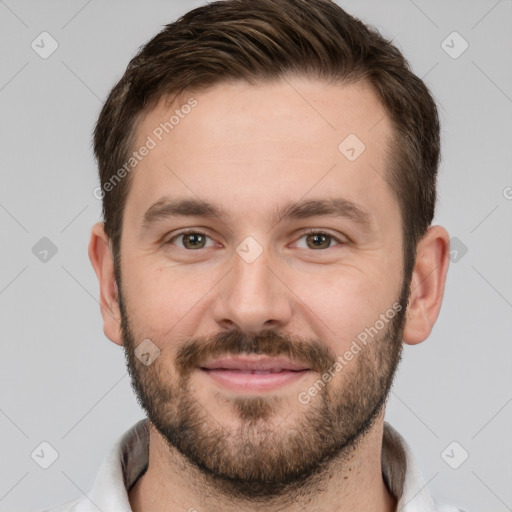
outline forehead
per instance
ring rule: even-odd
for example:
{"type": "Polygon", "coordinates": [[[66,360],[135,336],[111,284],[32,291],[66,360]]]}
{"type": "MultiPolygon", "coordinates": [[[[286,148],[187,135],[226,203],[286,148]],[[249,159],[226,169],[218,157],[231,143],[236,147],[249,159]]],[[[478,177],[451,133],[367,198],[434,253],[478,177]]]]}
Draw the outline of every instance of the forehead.
{"type": "MultiPolygon", "coordinates": [[[[137,143],[142,143],[149,134],[158,142],[176,146],[172,149],[177,152],[181,143],[196,140],[208,131],[208,137],[201,140],[201,150],[216,155],[223,151],[218,144],[225,146],[228,138],[231,150],[243,150],[243,144],[257,136],[268,141],[277,137],[287,140],[299,157],[311,156],[312,147],[333,145],[336,150],[341,138],[350,133],[357,135],[363,141],[374,145],[390,127],[384,108],[371,86],[363,82],[347,85],[333,85],[322,81],[303,78],[290,78],[251,85],[243,81],[221,82],[201,92],[184,92],[172,101],[164,97],[145,115],[136,132],[137,143]],[[377,132],[372,136],[372,131],[378,126],[377,132]]],[[[188,158],[193,159],[195,155],[191,154],[188,158]]]]}
{"type": "Polygon", "coordinates": [[[126,208],[139,217],[143,211],[163,196],[200,197],[227,205],[275,208],[277,203],[304,196],[310,192],[316,197],[329,196],[335,189],[339,195],[370,202],[370,198],[391,201],[393,197],[385,178],[388,145],[392,132],[390,122],[376,94],[368,84],[334,85],[315,80],[291,78],[276,82],[253,85],[243,82],[220,83],[204,91],[184,93],[171,104],[163,99],[144,117],[137,128],[135,150],[144,146],[151,146],[134,171],[126,208]]]}

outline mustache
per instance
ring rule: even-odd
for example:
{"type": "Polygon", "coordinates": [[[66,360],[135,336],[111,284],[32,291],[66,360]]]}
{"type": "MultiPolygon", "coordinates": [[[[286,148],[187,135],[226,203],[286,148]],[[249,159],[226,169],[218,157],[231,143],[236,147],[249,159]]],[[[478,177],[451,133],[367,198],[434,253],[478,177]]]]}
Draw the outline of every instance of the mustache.
{"type": "Polygon", "coordinates": [[[300,337],[284,336],[273,330],[266,331],[256,336],[236,330],[219,333],[208,338],[196,338],[186,342],[178,349],[175,361],[176,371],[185,379],[195,368],[208,359],[229,356],[236,356],[242,354],[254,354],[275,357],[285,357],[291,361],[306,366],[319,373],[324,373],[335,364],[336,356],[330,351],[328,347],[317,340],[306,340],[300,337]]]}

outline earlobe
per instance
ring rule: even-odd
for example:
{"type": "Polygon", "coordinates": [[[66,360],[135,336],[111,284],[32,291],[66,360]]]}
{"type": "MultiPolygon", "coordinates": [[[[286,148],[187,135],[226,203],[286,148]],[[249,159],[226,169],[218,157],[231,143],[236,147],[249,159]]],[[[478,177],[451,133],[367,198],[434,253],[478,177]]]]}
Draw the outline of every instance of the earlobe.
{"type": "Polygon", "coordinates": [[[90,260],[99,282],[100,292],[100,306],[103,319],[104,331],[105,335],[113,342],[122,346],[121,317],[118,300],[118,288],[115,279],[113,259],[109,243],[109,239],[104,230],[104,223],[98,222],[92,228],[88,252],[90,260]]]}
{"type": "Polygon", "coordinates": [[[404,331],[404,342],[411,345],[422,343],[430,334],[439,314],[442,302],[449,263],[449,233],[441,226],[430,226],[423,238],[418,242],[416,261],[412,277],[410,293],[406,316],[406,323],[404,331]]]}

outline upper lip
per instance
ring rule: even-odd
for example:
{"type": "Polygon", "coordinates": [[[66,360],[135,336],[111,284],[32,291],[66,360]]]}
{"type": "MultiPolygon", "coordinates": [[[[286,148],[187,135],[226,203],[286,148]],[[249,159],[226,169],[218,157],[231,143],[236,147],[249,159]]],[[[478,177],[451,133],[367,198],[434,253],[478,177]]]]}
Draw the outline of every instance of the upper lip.
{"type": "Polygon", "coordinates": [[[291,361],[285,358],[255,357],[247,357],[240,356],[236,357],[226,357],[214,360],[201,365],[199,367],[206,369],[231,369],[251,371],[252,370],[272,370],[276,371],[283,370],[292,370],[297,371],[310,369],[309,368],[301,364],[291,362],[291,361]]]}

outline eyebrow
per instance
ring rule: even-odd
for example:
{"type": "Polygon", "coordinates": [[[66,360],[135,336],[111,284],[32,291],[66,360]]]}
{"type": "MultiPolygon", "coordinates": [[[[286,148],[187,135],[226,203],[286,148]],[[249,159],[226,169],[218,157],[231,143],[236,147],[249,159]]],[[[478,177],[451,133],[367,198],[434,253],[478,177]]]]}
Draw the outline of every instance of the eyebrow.
{"type": "MultiPolygon", "coordinates": [[[[347,218],[357,223],[366,231],[371,231],[374,223],[372,215],[354,202],[344,198],[334,198],[330,199],[322,199],[304,200],[297,202],[290,202],[274,210],[272,217],[273,226],[285,220],[304,219],[317,216],[327,216],[347,218]]],[[[226,218],[226,212],[220,205],[200,199],[172,199],[163,197],[149,208],[144,214],[142,224],[142,229],[148,229],[157,222],[178,216],[196,216],[210,218],[217,217],[221,219],[226,218]]]]}
{"type": "Polygon", "coordinates": [[[164,197],[151,206],[145,213],[143,217],[142,228],[147,229],[159,221],[178,216],[191,216],[214,217],[223,217],[225,213],[221,206],[205,201],[197,199],[170,199],[164,197]]]}

